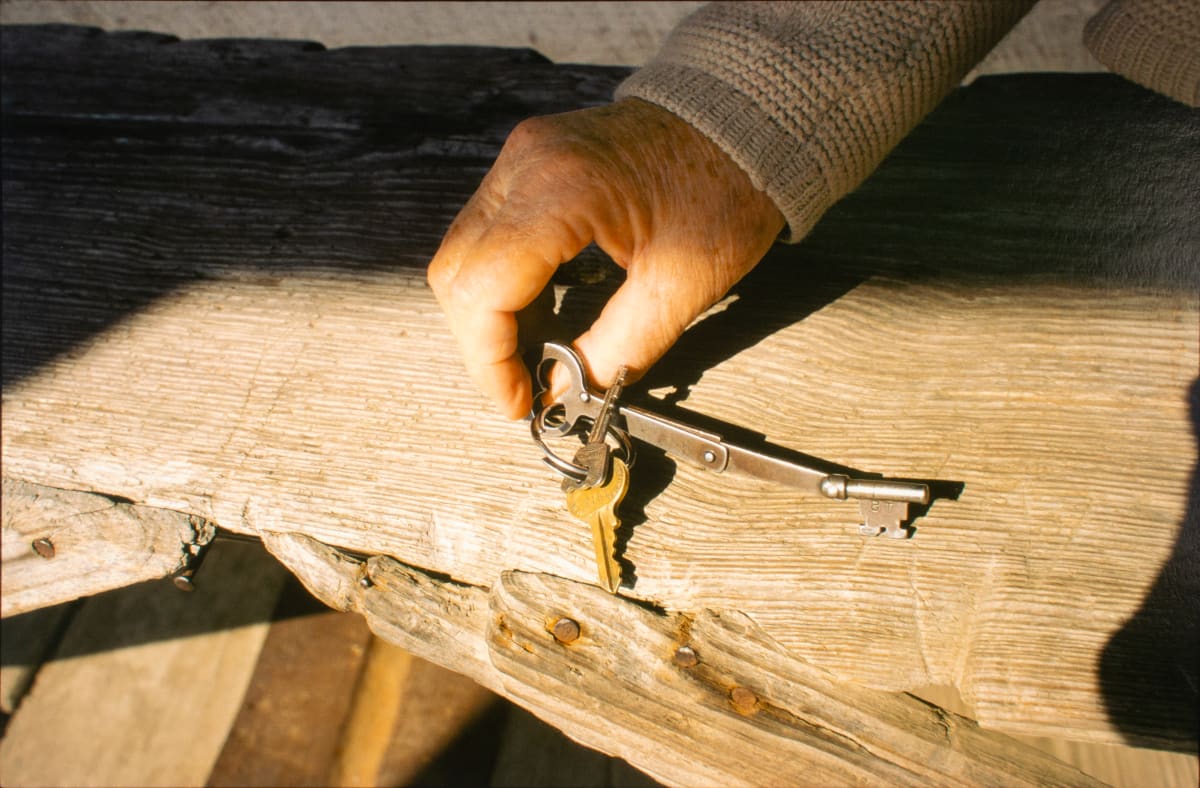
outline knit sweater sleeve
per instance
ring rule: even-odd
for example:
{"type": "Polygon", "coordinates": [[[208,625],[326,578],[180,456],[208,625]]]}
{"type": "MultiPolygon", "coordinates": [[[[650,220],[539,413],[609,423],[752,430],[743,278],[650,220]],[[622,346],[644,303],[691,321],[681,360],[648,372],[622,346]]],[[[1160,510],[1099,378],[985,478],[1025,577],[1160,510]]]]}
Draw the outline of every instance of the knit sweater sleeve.
{"type": "Polygon", "coordinates": [[[1107,68],[1133,81],[1193,107],[1200,107],[1200,5],[1194,0],[1163,0],[1156,2],[1141,0],[1111,0],[1084,28],[1084,42],[1091,53],[1107,68]]]}
{"type": "Polygon", "coordinates": [[[627,79],[617,90],[617,98],[637,97],[655,104],[682,118],[719,145],[777,205],[787,221],[790,241],[802,238],[832,204],[862,183],[883,158],[962,78],[1022,16],[1032,2],[1001,0],[974,2],[902,2],[859,0],[852,2],[718,3],[703,7],[674,30],[654,60],[627,79]]]}

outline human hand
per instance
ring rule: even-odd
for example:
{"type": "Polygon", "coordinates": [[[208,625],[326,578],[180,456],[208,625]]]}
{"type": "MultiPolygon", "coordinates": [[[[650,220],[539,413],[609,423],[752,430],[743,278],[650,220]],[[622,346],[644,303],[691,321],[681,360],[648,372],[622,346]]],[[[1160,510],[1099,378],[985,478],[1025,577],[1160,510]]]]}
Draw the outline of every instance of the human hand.
{"type": "Polygon", "coordinates": [[[609,386],[621,365],[629,367],[629,382],[637,379],[672,346],[688,325],[758,263],[785,225],[782,214],[723,151],[681,119],[651,103],[629,98],[607,106],[529,119],[515,127],[490,172],[449,228],[429,268],[427,277],[459,342],[468,373],[505,416],[516,419],[528,414],[532,403],[531,380],[520,358],[517,313],[532,303],[549,282],[554,271],[593,241],[628,273],[591,328],[573,342],[597,387],[609,386]]]}

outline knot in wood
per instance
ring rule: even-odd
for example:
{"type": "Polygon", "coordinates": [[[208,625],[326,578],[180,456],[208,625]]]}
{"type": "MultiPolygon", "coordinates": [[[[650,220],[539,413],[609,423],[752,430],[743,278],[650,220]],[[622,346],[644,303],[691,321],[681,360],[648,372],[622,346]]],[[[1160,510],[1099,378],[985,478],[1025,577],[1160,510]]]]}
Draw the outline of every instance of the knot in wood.
{"type": "Polygon", "coordinates": [[[568,644],[577,640],[581,632],[579,624],[575,621],[569,618],[564,617],[557,620],[554,624],[552,630],[552,634],[559,643],[568,644]]]}

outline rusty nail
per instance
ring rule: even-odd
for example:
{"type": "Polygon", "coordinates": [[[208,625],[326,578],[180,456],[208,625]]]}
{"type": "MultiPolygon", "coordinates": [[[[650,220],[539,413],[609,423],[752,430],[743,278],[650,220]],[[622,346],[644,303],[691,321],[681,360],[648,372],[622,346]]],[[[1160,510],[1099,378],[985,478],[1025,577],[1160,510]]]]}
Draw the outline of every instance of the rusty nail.
{"type": "Polygon", "coordinates": [[[196,569],[189,567],[173,575],[172,580],[175,587],[180,590],[189,593],[195,591],[195,583],[194,581],[196,569]]]}
{"type": "Polygon", "coordinates": [[[699,662],[698,656],[694,649],[689,646],[684,645],[677,648],[674,654],[674,661],[677,666],[685,668],[690,668],[696,666],[699,662]]]}
{"type": "Polygon", "coordinates": [[[54,557],[56,553],[56,549],[52,542],[49,538],[40,538],[32,541],[32,548],[36,554],[45,559],[50,559],[54,557]]]}
{"type": "Polygon", "coordinates": [[[178,590],[186,592],[193,592],[197,589],[196,576],[208,554],[211,542],[203,544],[193,544],[187,545],[183,560],[183,566],[172,575],[172,583],[178,590]]]}
{"type": "Polygon", "coordinates": [[[746,713],[753,711],[758,702],[758,698],[755,693],[748,689],[743,687],[734,687],[730,694],[731,701],[737,710],[746,713]]]}
{"type": "Polygon", "coordinates": [[[561,643],[566,644],[574,642],[580,635],[581,630],[579,624],[575,621],[569,618],[560,618],[554,623],[552,632],[556,640],[561,643]]]}

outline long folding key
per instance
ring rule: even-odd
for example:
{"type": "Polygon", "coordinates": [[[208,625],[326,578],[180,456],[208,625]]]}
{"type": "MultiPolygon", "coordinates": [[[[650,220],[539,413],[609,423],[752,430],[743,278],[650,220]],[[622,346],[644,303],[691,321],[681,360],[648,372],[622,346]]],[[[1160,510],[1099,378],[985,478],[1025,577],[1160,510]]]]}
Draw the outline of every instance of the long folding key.
{"type": "MultiPolygon", "coordinates": [[[[860,533],[873,536],[886,533],[891,538],[907,538],[910,532],[902,526],[908,518],[909,505],[930,503],[929,487],[923,483],[882,479],[862,479],[828,471],[725,442],[720,436],[632,405],[612,406],[614,424],[619,416],[624,430],[609,427],[620,442],[626,433],[713,472],[737,472],[841,500],[852,498],[859,500],[863,522],[859,528],[860,533]]],[[[537,374],[544,387],[548,381],[545,376],[552,362],[564,366],[571,385],[556,403],[543,407],[535,413],[531,427],[533,436],[546,452],[548,464],[564,475],[579,481],[587,477],[587,469],[560,459],[543,442],[542,435],[548,433],[563,435],[576,431],[580,419],[591,425],[603,411],[604,395],[590,388],[581,360],[571,348],[558,343],[545,343],[537,374]]]]}

